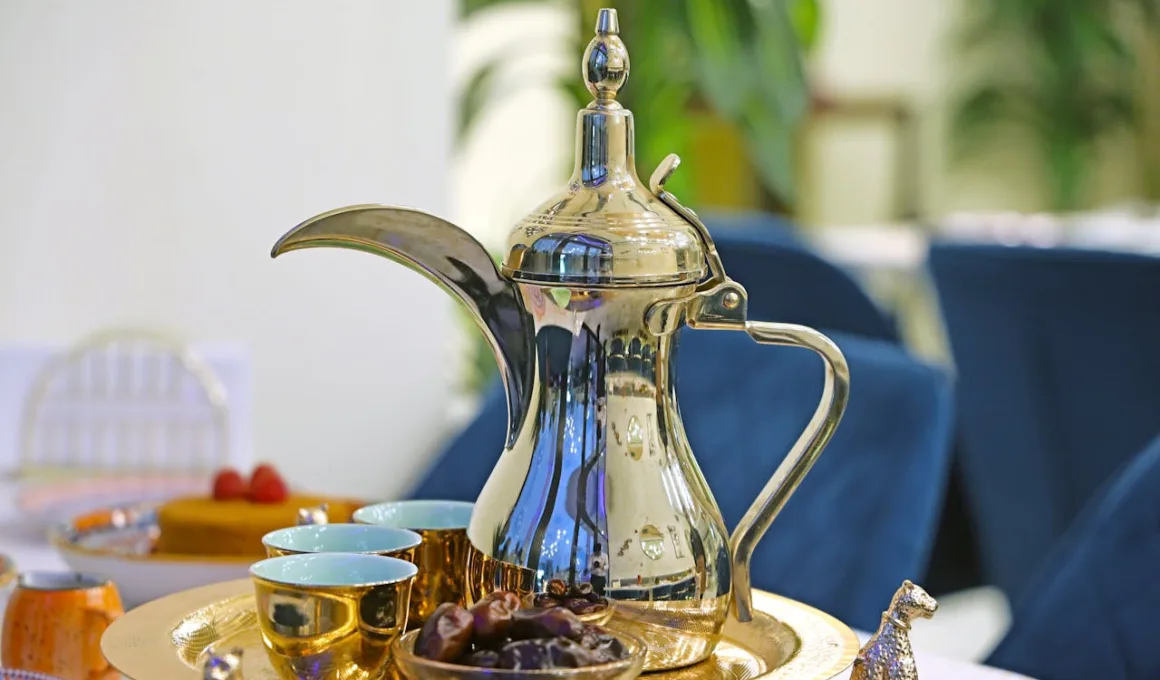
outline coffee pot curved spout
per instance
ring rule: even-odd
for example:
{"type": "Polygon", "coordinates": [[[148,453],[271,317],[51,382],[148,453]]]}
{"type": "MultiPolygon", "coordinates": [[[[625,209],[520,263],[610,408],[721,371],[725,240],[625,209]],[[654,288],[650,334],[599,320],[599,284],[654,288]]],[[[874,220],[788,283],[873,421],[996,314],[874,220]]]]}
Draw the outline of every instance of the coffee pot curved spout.
{"type": "Polygon", "coordinates": [[[390,259],[424,275],[462,303],[485,336],[494,353],[506,391],[509,415],[508,444],[512,441],[529,409],[532,372],[535,366],[532,321],[513,283],[501,276],[491,256],[481,244],[464,230],[436,216],[409,208],[378,205],[359,205],[333,210],[310,218],[292,229],[277,241],[271,252],[272,258],[299,249],[327,247],[362,251],[390,259]]]}

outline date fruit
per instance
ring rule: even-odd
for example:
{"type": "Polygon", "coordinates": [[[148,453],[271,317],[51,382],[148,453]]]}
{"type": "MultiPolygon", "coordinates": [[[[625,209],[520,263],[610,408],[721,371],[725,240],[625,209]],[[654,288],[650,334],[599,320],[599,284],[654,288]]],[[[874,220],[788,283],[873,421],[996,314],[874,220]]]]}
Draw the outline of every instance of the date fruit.
{"type": "Polygon", "coordinates": [[[474,641],[477,646],[491,647],[504,641],[507,637],[513,621],[513,614],[519,609],[520,599],[513,593],[505,592],[491,594],[482,600],[471,609],[473,620],[474,641]]]}
{"type": "Polygon", "coordinates": [[[513,615],[510,630],[510,636],[515,640],[561,637],[572,639],[579,639],[583,631],[583,624],[575,614],[561,606],[545,610],[520,610],[513,615]]]}
{"type": "Polygon", "coordinates": [[[416,640],[415,653],[424,658],[436,661],[451,662],[463,655],[471,645],[473,636],[473,616],[469,611],[454,603],[445,603],[440,605],[424,624],[416,640]]]}
{"type": "Polygon", "coordinates": [[[545,608],[563,606],[578,615],[594,614],[607,608],[608,603],[606,599],[594,591],[590,583],[584,582],[568,585],[562,579],[550,579],[545,586],[545,591],[534,595],[533,604],[537,607],[545,608]]]}
{"type": "Polygon", "coordinates": [[[591,590],[576,586],[565,587],[563,581],[549,582],[551,588],[567,596],[557,598],[543,592],[534,599],[538,602],[542,598],[551,603],[549,608],[520,609],[521,599],[513,592],[497,592],[484,597],[469,610],[452,603],[440,605],[418,633],[414,650],[417,655],[427,659],[484,669],[528,670],[571,669],[624,660],[629,651],[621,641],[601,628],[583,623],[571,609],[559,605],[562,600],[570,607],[583,609],[599,606],[589,601],[593,594],[591,590]]]}

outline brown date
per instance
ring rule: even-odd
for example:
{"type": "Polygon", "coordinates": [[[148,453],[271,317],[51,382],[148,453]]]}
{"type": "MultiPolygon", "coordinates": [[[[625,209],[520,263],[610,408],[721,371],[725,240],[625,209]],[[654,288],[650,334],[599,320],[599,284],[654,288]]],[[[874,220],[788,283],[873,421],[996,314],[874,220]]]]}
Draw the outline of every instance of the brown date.
{"type": "Polygon", "coordinates": [[[538,608],[549,608],[560,605],[559,604],[558,600],[547,593],[540,593],[535,595],[533,601],[533,605],[538,608]]]}
{"type": "Polygon", "coordinates": [[[470,610],[473,620],[474,641],[477,646],[489,647],[504,641],[512,624],[513,613],[519,609],[520,601],[516,594],[508,592],[499,592],[485,597],[470,610]]]}
{"type": "Polygon", "coordinates": [[[593,592],[591,584],[586,582],[582,582],[573,585],[569,588],[568,597],[573,598],[582,598],[593,592]]]}
{"type": "Polygon", "coordinates": [[[556,638],[547,642],[547,650],[552,667],[559,668],[578,668],[593,665],[597,662],[593,652],[572,640],[565,638],[556,638]]]}
{"type": "Polygon", "coordinates": [[[583,631],[583,624],[574,613],[562,607],[555,607],[547,610],[520,610],[513,615],[509,634],[513,640],[526,640],[536,638],[545,638],[562,637],[574,640],[579,639],[583,631]]]}
{"type": "Polygon", "coordinates": [[[419,656],[433,661],[451,662],[460,657],[468,648],[472,641],[473,631],[473,616],[469,611],[454,603],[445,603],[440,605],[424,624],[415,642],[415,653],[419,656]]]}
{"type": "Polygon", "coordinates": [[[498,668],[514,670],[533,670],[549,668],[550,660],[545,640],[530,639],[511,642],[503,646],[498,655],[498,668]]]}
{"type": "Polygon", "coordinates": [[[560,579],[550,579],[546,586],[546,592],[556,598],[563,598],[567,593],[568,587],[564,581],[560,579]]]}
{"type": "Polygon", "coordinates": [[[592,613],[599,610],[598,605],[589,602],[585,599],[574,598],[566,600],[562,605],[577,615],[582,615],[592,613]]]}

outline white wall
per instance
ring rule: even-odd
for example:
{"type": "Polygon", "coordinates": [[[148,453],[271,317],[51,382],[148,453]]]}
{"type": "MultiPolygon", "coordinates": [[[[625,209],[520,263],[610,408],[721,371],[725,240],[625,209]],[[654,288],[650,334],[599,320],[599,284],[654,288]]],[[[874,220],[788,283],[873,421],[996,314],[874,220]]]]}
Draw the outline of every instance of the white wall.
{"type": "Polygon", "coordinates": [[[109,323],[142,323],[172,329],[198,342],[242,341],[251,347],[255,374],[254,457],[280,462],[293,482],[329,492],[388,497],[408,483],[444,434],[447,396],[461,364],[450,300],[432,284],[396,265],[354,252],[308,251],[271,262],[267,252],[277,237],[304,217],[341,205],[374,201],[408,204],[446,215],[451,109],[448,55],[454,0],[231,1],[161,2],[154,0],[5,0],[0,12],[0,341],[68,342],[109,323]]]}
{"type": "Polygon", "coordinates": [[[508,233],[516,223],[563,186],[572,171],[575,106],[563,100],[553,82],[561,73],[580,79],[580,64],[570,43],[575,22],[567,8],[568,4],[533,3],[526,5],[501,6],[477,14],[470,20],[458,25],[453,43],[452,72],[456,88],[463,88],[477,68],[491,60],[518,49],[519,55],[502,62],[494,93],[467,139],[458,150],[453,169],[453,203],[458,222],[494,249],[501,250],[508,233]]]}

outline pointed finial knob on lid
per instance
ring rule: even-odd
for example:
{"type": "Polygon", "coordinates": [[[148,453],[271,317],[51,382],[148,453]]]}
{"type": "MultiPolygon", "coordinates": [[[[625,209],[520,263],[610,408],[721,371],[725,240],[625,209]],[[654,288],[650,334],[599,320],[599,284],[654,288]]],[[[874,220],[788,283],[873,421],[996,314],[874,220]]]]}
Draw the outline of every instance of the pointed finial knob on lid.
{"type": "Polygon", "coordinates": [[[629,57],[627,49],[619,37],[619,23],[616,9],[599,9],[595,30],[596,35],[589,43],[584,53],[583,72],[586,87],[596,100],[589,108],[600,107],[620,107],[615,99],[619,90],[627,80],[629,72],[629,57]]]}

